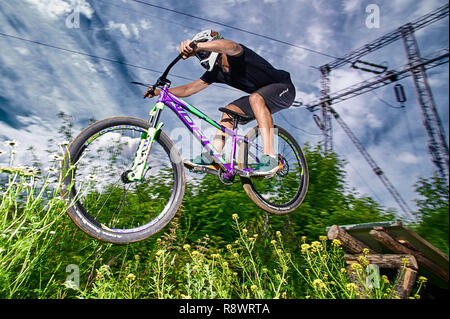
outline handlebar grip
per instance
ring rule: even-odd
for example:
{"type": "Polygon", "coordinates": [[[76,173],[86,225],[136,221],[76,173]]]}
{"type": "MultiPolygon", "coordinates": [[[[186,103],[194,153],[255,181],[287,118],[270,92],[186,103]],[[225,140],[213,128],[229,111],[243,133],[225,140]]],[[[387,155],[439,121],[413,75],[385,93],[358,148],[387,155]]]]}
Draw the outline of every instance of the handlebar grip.
{"type": "Polygon", "coordinates": [[[150,87],[147,91],[144,96],[144,99],[151,95],[154,96],[155,94],[155,87],[153,86],[151,87],[150,87]]]}
{"type": "Polygon", "coordinates": [[[193,41],[189,44],[189,48],[190,46],[192,49],[196,49],[197,45],[197,41],[193,40],[195,41],[193,41]]]}

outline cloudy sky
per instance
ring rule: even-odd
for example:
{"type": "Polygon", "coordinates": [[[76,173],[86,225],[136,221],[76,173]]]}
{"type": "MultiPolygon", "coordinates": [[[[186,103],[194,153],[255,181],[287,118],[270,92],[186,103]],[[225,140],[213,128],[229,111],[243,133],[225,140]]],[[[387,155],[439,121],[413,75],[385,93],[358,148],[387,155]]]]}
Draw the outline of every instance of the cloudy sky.
{"type": "MultiPolygon", "coordinates": [[[[47,140],[58,136],[57,113],[62,111],[72,116],[75,123],[74,131],[79,132],[92,117],[99,119],[111,116],[126,115],[145,118],[153,100],[142,100],[143,88],[133,86],[128,82],[136,80],[152,83],[176,55],[178,44],[204,29],[213,28],[222,33],[224,37],[244,44],[258,52],[276,67],[289,71],[297,90],[297,100],[307,102],[319,97],[320,75],[316,68],[363,45],[445,4],[446,0],[341,0],[184,0],[144,0],[149,3],[221,23],[216,24],[128,0],[0,0],[0,141],[15,140],[19,143],[17,164],[25,164],[30,157],[24,150],[32,145],[46,161],[43,151],[47,146],[47,140]],[[371,4],[377,5],[380,13],[379,28],[368,28],[366,8],[371,4]],[[251,33],[274,38],[293,45],[282,44],[251,33]]],[[[405,108],[398,108],[392,85],[335,105],[336,109],[411,207],[415,207],[413,200],[416,196],[413,186],[419,176],[428,177],[434,169],[426,149],[426,139],[411,77],[401,80],[406,92],[405,108]]],[[[334,150],[346,160],[349,186],[389,207],[396,207],[395,203],[340,127],[333,122],[334,150]]],[[[292,108],[274,116],[275,122],[289,130],[301,144],[308,143],[315,145],[321,140],[319,129],[312,119],[312,113],[303,108],[292,108]]],[[[243,95],[239,91],[219,85],[214,85],[187,100],[214,118],[219,119],[218,108],[243,95]]],[[[429,80],[443,125],[448,137],[448,63],[428,71],[429,80]]],[[[421,52],[425,56],[448,46],[448,17],[416,33],[421,52]]],[[[403,44],[399,41],[365,57],[366,61],[387,65],[392,70],[407,64],[403,44]]],[[[345,66],[332,73],[331,81],[332,92],[346,87],[374,75],[345,66]]],[[[191,59],[178,64],[172,71],[172,85],[180,85],[199,77],[203,72],[196,60],[191,59]]],[[[166,131],[178,142],[186,129],[179,129],[174,115],[167,111],[163,116],[166,131]]],[[[8,147],[1,142],[0,165],[6,164],[8,147]]],[[[192,155],[184,147],[183,156],[192,155]]]]}

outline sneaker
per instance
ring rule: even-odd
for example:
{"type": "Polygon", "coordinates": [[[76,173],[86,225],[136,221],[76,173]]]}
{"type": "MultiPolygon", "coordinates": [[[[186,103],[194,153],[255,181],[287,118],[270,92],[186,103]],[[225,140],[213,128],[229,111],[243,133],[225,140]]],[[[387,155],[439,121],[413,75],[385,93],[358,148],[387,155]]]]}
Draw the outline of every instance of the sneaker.
{"type": "Polygon", "coordinates": [[[273,157],[269,155],[263,155],[260,159],[260,161],[257,166],[252,172],[251,170],[251,175],[258,176],[265,176],[270,177],[274,175],[280,170],[284,167],[283,166],[281,162],[279,162],[277,157],[273,157]]]}
{"type": "Polygon", "coordinates": [[[205,152],[204,152],[191,160],[191,162],[197,165],[210,165],[215,162],[214,161],[212,157],[209,153],[205,152]]]}

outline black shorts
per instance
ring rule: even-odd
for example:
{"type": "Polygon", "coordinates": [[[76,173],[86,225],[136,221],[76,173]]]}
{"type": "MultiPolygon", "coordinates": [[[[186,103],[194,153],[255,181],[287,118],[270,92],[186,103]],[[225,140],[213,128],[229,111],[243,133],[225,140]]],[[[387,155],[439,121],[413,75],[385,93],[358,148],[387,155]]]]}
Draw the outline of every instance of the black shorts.
{"type": "MultiPolygon", "coordinates": [[[[286,109],[290,107],[294,101],[296,94],[295,88],[292,83],[275,83],[263,87],[254,92],[260,94],[263,98],[267,106],[272,114],[273,114],[281,110],[286,109]]],[[[246,114],[250,116],[255,117],[251,107],[249,100],[249,95],[240,98],[230,103],[237,106],[246,114]]]]}

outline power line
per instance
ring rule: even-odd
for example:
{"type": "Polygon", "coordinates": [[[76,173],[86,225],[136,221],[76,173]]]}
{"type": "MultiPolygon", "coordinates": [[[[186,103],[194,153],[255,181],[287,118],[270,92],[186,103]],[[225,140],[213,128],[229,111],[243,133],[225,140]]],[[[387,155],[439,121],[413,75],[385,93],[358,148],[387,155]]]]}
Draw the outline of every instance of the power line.
{"type": "Polygon", "coordinates": [[[337,57],[306,47],[294,44],[281,40],[254,32],[237,27],[226,24],[209,19],[204,18],[187,13],[157,5],[142,1],[138,0],[129,0],[131,1],[156,8],[174,13],[196,19],[211,23],[239,31],[246,33],[266,39],[283,44],[300,49],[304,50],[334,59],[338,59],[337,57]]]}
{"type": "Polygon", "coordinates": [[[114,6],[119,8],[134,12],[138,14],[156,19],[167,22],[168,23],[178,25],[187,28],[195,30],[199,32],[202,31],[200,30],[202,29],[191,26],[180,23],[169,19],[165,19],[161,17],[157,16],[150,15],[141,11],[136,10],[128,8],[127,7],[115,4],[110,1],[104,0],[96,0],[102,2],[108,5],[114,6]]]}
{"type": "MultiPolygon", "coordinates": [[[[173,21],[173,20],[164,19],[160,17],[156,16],[150,15],[141,11],[139,11],[115,4],[112,3],[105,0],[98,0],[109,5],[113,6],[133,12],[134,12],[141,15],[160,20],[168,22],[168,23],[177,25],[190,29],[194,30],[197,32],[201,31],[201,29],[173,21]]],[[[296,63],[297,66],[305,68],[310,68],[318,70],[319,68],[315,66],[296,63]]],[[[271,54],[277,56],[281,58],[285,58],[285,56],[272,52],[270,52],[266,50],[261,50],[271,54]]]]}
{"type": "MultiPolygon", "coordinates": [[[[108,58],[95,55],[74,50],[61,47],[54,45],[49,44],[38,41],[28,39],[0,32],[0,36],[11,38],[22,41],[47,47],[59,50],[89,57],[106,61],[123,65],[130,67],[144,70],[156,73],[164,73],[161,71],[150,68],[132,64],[108,58]]],[[[173,74],[171,76],[185,80],[194,81],[195,79],[173,74]]],[[[219,85],[211,84],[221,88],[229,90],[238,91],[236,89],[219,85]]]]}
{"type": "Polygon", "coordinates": [[[312,133],[305,131],[305,130],[295,126],[288,121],[280,111],[279,113],[276,113],[284,119],[287,124],[293,128],[298,130],[306,134],[316,136],[322,135],[322,133],[312,133]]]}
{"type": "MultiPolygon", "coordinates": [[[[38,41],[28,39],[17,36],[12,35],[3,33],[0,32],[0,36],[7,37],[31,43],[48,47],[55,49],[72,53],[90,57],[115,63],[120,64],[131,67],[145,70],[157,73],[163,73],[160,71],[153,69],[132,64],[121,61],[111,59],[91,54],[78,51],[57,46],[45,43],[38,41]]],[[[188,80],[193,80],[182,76],[175,75],[171,76],[177,77],[188,80]]]]}

